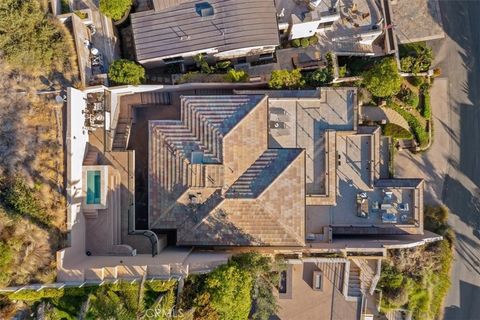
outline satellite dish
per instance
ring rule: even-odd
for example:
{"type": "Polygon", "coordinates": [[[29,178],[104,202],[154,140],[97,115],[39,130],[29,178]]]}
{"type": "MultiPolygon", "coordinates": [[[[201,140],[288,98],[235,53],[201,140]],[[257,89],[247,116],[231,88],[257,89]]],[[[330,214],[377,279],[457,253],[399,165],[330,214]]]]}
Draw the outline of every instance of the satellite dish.
{"type": "Polygon", "coordinates": [[[55,98],[56,103],[61,104],[63,104],[65,101],[63,97],[59,95],[58,94],[55,98]]]}
{"type": "Polygon", "coordinates": [[[91,50],[90,50],[92,55],[98,55],[99,54],[99,50],[96,48],[91,48],[91,50]]]}

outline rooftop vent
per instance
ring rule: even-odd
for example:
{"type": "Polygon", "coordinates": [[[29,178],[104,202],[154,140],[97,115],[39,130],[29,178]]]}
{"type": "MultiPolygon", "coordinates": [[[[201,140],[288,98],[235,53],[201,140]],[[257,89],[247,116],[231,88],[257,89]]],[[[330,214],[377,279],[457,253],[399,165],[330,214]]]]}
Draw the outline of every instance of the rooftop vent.
{"type": "Polygon", "coordinates": [[[214,9],[212,5],[210,3],[206,2],[203,2],[195,4],[195,9],[197,14],[202,17],[206,17],[213,16],[214,14],[214,9]]]}

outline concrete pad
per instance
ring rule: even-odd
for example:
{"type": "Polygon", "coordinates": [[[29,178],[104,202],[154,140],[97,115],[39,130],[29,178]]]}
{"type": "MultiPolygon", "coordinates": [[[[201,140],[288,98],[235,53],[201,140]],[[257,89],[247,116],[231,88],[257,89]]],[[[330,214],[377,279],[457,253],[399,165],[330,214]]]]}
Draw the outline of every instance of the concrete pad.
{"type": "Polygon", "coordinates": [[[397,0],[392,2],[391,6],[393,13],[394,29],[400,43],[409,43],[444,38],[445,36],[442,26],[440,14],[440,9],[438,4],[438,0],[397,0]]]}

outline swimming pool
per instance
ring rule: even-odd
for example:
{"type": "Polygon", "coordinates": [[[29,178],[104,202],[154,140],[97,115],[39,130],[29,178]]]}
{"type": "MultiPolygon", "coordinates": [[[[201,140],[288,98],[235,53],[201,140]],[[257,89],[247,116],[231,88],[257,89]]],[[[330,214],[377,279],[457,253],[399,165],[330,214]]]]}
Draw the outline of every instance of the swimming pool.
{"type": "Polygon", "coordinates": [[[87,171],[87,187],[86,204],[100,204],[101,202],[101,171],[99,170],[96,170],[92,171],[87,171]]]}

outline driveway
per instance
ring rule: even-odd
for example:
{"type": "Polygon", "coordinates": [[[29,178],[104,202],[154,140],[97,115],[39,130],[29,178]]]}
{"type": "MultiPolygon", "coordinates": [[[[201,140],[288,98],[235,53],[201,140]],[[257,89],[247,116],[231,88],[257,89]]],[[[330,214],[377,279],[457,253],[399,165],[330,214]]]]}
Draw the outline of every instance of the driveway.
{"type": "Polygon", "coordinates": [[[480,18],[480,1],[471,1],[439,0],[446,40],[432,43],[436,54],[436,65],[442,69],[443,76],[448,78],[449,99],[445,98],[450,104],[442,104],[437,95],[443,92],[437,87],[446,85],[436,84],[438,91],[432,95],[432,104],[434,119],[434,143],[431,149],[424,154],[413,156],[407,154],[397,157],[397,175],[421,173],[431,185],[426,188],[426,201],[443,203],[451,210],[450,223],[456,232],[455,259],[451,277],[452,285],[445,303],[445,319],[458,319],[467,320],[480,319],[480,240],[473,235],[473,230],[480,227],[480,94],[479,70],[480,52],[480,18]],[[417,169],[409,168],[412,164],[416,165],[417,169]]]}

